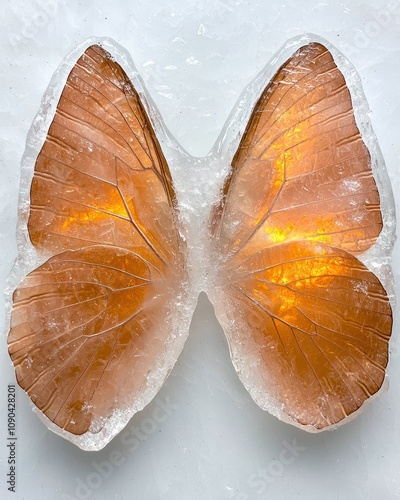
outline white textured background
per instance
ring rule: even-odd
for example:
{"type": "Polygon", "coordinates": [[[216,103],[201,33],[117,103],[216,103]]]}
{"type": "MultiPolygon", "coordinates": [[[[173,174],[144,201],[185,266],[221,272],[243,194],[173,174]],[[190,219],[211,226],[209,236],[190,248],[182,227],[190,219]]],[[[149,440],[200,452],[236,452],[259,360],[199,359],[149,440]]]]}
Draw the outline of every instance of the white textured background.
{"type": "MultiPolygon", "coordinates": [[[[224,337],[205,296],[201,296],[194,316],[188,342],[174,370],[156,399],[140,414],[101,452],[84,452],[48,431],[32,412],[28,399],[21,391],[18,395],[18,471],[17,494],[6,494],[6,389],[15,380],[3,337],[0,344],[0,498],[56,500],[61,499],[215,500],[300,499],[390,499],[400,497],[400,351],[397,313],[389,372],[389,389],[356,420],[335,431],[312,436],[280,422],[257,408],[241,385],[231,365],[224,337]],[[298,448],[294,455],[283,451],[295,443],[298,448]]],[[[52,75],[67,54],[90,36],[107,36],[117,41],[130,53],[169,130],[191,154],[203,156],[211,148],[241,92],[288,39],[308,32],[320,35],[336,46],[357,67],[371,111],[371,120],[385,158],[398,206],[400,198],[399,142],[400,120],[400,1],[316,1],[164,0],[152,1],[2,0],[0,23],[0,250],[0,280],[2,288],[16,256],[15,233],[20,162],[24,149],[26,136],[52,75]]],[[[400,284],[399,245],[395,246],[393,265],[397,288],[400,284]]],[[[0,294],[0,328],[4,331],[4,300],[0,294]]]]}

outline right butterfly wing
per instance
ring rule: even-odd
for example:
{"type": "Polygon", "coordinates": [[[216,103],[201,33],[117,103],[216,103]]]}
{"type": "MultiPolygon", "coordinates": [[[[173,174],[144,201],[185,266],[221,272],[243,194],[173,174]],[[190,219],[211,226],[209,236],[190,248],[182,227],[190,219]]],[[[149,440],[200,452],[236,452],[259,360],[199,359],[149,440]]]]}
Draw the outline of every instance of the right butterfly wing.
{"type": "Polygon", "coordinates": [[[174,363],[184,341],[183,336],[175,340],[176,328],[172,314],[180,314],[174,303],[181,295],[186,276],[183,244],[178,232],[171,177],[160,147],[139,97],[123,70],[100,46],[91,46],[79,59],[69,75],[46,139],[37,159],[31,189],[31,201],[28,229],[33,244],[41,252],[50,256],[49,260],[26,277],[15,292],[8,345],[18,382],[39,409],[58,427],[82,438],[72,440],[86,449],[97,449],[105,445],[122,426],[155,395],[174,363]]]}
{"type": "Polygon", "coordinates": [[[387,295],[379,280],[353,255],[370,247],[378,236],[382,226],[378,192],[372,175],[369,152],[362,140],[354,118],[350,94],[343,77],[328,50],[320,44],[312,43],[299,49],[278,71],[257,102],[232,164],[231,174],[225,185],[222,201],[213,214],[211,224],[219,273],[209,294],[228,339],[234,364],[243,383],[260,406],[281,418],[311,430],[319,430],[339,422],[353,413],[382,386],[388,359],[388,343],[391,332],[391,310],[387,295]]]}

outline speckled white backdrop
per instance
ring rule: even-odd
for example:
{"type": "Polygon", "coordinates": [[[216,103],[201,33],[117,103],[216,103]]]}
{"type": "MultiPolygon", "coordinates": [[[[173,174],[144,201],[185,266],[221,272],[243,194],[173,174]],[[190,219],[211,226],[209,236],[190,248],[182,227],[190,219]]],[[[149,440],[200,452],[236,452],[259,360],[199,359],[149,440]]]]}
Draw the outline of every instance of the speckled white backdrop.
{"type": "MultiPolygon", "coordinates": [[[[0,497],[24,499],[96,499],[179,500],[336,499],[390,499],[400,497],[400,433],[397,428],[400,414],[400,351],[397,312],[389,372],[389,389],[357,419],[336,431],[312,436],[280,422],[259,409],[244,390],[231,365],[224,337],[206,297],[201,295],[186,346],[174,370],[156,399],[140,414],[102,452],[84,452],[46,430],[34,414],[24,393],[18,393],[18,465],[17,494],[6,494],[6,389],[15,380],[3,338],[0,343],[0,497]]],[[[3,287],[16,255],[15,231],[20,162],[24,149],[26,136],[51,77],[65,55],[90,36],[110,36],[129,51],[168,128],[187,151],[198,156],[206,154],[213,145],[240,93],[288,39],[308,32],[323,36],[345,54],[358,70],[371,110],[371,120],[384,155],[398,206],[400,198],[399,138],[400,88],[400,1],[316,1],[165,0],[153,1],[3,0],[0,21],[0,163],[0,280],[3,287]]],[[[399,245],[392,256],[397,288],[400,283],[399,245]]],[[[0,327],[4,331],[4,299],[0,295],[0,327]]]]}

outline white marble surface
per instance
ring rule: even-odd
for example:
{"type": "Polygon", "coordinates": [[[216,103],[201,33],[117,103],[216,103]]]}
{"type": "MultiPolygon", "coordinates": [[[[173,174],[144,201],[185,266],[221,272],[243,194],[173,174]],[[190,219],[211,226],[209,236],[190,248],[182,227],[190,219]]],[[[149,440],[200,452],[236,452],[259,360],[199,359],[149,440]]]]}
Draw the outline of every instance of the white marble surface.
{"type": "MultiPolygon", "coordinates": [[[[396,309],[388,389],[358,419],[335,431],[312,436],[276,420],[255,405],[233,371],[224,337],[206,297],[200,296],[187,343],[172,373],[157,397],[143,412],[135,416],[124,431],[100,452],[84,452],[47,430],[32,411],[27,397],[19,391],[17,405],[17,494],[7,494],[5,475],[7,470],[6,427],[6,390],[15,379],[3,338],[0,349],[0,438],[1,498],[36,499],[78,499],[247,500],[268,499],[390,499],[400,497],[400,433],[396,430],[400,412],[400,350],[396,309]]],[[[128,50],[149,92],[172,134],[189,153],[203,157],[212,147],[242,91],[288,39],[310,32],[326,38],[356,66],[370,106],[370,117],[384,156],[398,206],[400,195],[399,143],[400,61],[400,1],[327,2],[204,0],[119,1],[15,0],[2,3],[0,42],[1,65],[0,70],[0,243],[1,247],[0,278],[3,287],[16,255],[15,231],[20,165],[26,137],[42,97],[56,69],[68,53],[90,36],[108,36],[128,50]]],[[[399,248],[396,244],[392,259],[396,285],[400,285],[399,248]]],[[[4,332],[4,299],[0,295],[0,325],[4,332]]]]}

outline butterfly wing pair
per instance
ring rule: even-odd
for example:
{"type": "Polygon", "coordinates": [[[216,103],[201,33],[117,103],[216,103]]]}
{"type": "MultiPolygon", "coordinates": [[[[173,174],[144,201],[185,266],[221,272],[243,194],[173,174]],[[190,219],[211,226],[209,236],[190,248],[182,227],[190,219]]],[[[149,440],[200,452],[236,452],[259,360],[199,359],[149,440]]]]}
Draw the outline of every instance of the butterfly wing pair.
{"type": "MultiPolygon", "coordinates": [[[[300,48],[279,70],[257,102],[235,156],[218,205],[212,211],[209,226],[215,275],[207,291],[215,304],[216,313],[226,333],[233,362],[244,385],[260,406],[292,423],[310,430],[322,430],[347,418],[381,387],[385,376],[392,319],[387,294],[378,280],[354,255],[371,247],[382,229],[378,192],[372,175],[370,157],[355,122],[349,90],[328,49],[315,42],[300,48]]],[[[14,293],[9,348],[19,383],[38,408],[58,427],[74,435],[97,435],[116,413],[130,409],[160,387],[170,368],[162,364],[168,352],[173,352],[172,315],[187,281],[184,243],[180,235],[175,196],[168,166],[140,98],[122,68],[97,44],[87,49],[70,72],[45,142],[37,158],[32,186],[28,229],[33,246],[51,258],[25,278],[14,293]]],[[[125,424],[133,411],[119,418],[125,424]]]]}

